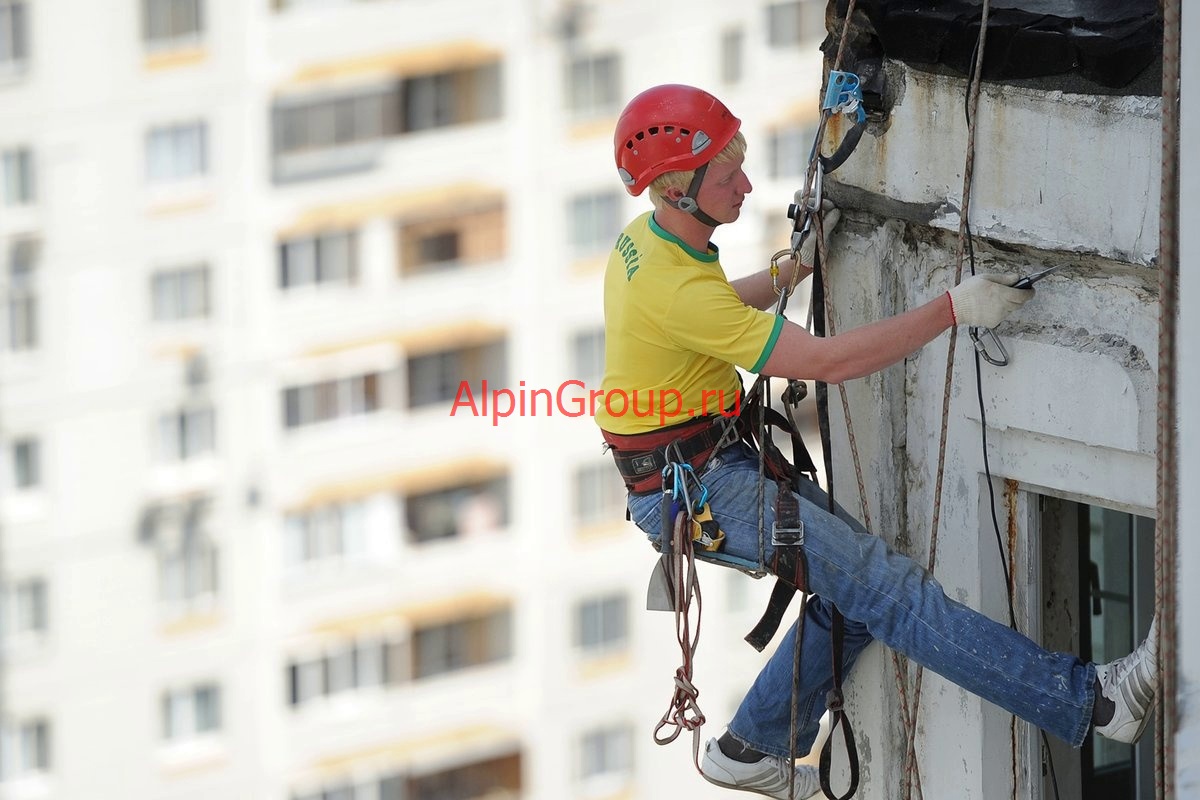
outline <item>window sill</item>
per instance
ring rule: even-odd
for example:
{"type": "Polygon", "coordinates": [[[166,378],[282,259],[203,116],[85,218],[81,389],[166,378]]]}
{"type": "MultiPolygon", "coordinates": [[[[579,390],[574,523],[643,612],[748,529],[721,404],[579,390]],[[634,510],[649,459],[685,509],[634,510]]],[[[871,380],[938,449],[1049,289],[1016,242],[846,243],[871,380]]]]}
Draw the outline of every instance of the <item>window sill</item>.
{"type": "Polygon", "coordinates": [[[143,68],[147,71],[162,71],[198,65],[206,61],[208,56],[207,50],[204,46],[189,42],[188,43],[170,44],[152,48],[146,54],[143,61],[143,68]]]}
{"type": "Polygon", "coordinates": [[[180,741],[163,743],[160,747],[158,755],[160,767],[172,776],[204,770],[208,770],[223,765],[228,759],[227,748],[217,735],[205,733],[180,741]]]}
{"type": "Polygon", "coordinates": [[[48,774],[41,772],[33,772],[4,780],[0,785],[0,800],[30,800],[51,796],[51,786],[48,774]]]}

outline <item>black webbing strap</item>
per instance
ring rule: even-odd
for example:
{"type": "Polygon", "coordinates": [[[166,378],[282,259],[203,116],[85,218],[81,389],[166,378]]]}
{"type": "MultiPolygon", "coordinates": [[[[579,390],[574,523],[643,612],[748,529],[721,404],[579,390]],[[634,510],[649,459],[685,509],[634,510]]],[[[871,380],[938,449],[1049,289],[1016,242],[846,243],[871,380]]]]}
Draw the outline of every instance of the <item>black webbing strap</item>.
{"type": "Polygon", "coordinates": [[[844,710],[844,697],[841,689],[843,678],[843,659],[840,657],[844,647],[844,619],[840,613],[835,613],[832,619],[832,642],[834,650],[833,669],[834,686],[827,694],[826,708],[832,715],[830,735],[822,749],[819,762],[819,777],[822,790],[826,797],[832,800],[849,800],[856,792],[859,780],[859,763],[855,740],[851,724],[844,710]],[[842,731],[850,769],[850,785],[845,794],[839,796],[834,794],[830,784],[833,733],[840,727],[842,731]]]}
{"type": "Polygon", "coordinates": [[[771,570],[777,578],[764,613],[751,632],[744,639],[759,652],[763,650],[778,630],[785,612],[797,590],[807,591],[806,561],[803,549],[804,539],[803,526],[799,518],[799,503],[788,484],[780,480],[775,505],[775,527],[772,532],[773,555],[771,570]]]}

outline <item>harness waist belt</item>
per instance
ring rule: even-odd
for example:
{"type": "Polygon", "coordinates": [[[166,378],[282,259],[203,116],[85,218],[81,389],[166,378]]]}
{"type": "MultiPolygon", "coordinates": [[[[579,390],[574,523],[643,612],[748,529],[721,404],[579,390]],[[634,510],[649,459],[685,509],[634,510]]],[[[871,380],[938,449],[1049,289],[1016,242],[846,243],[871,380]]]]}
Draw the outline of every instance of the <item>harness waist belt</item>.
{"type": "Polygon", "coordinates": [[[643,494],[662,489],[662,471],[667,464],[666,448],[673,443],[677,444],[678,456],[695,468],[699,469],[721,440],[725,427],[718,416],[706,416],[677,425],[641,434],[621,435],[602,430],[603,437],[610,447],[615,462],[628,490],[636,494],[643,494]]]}

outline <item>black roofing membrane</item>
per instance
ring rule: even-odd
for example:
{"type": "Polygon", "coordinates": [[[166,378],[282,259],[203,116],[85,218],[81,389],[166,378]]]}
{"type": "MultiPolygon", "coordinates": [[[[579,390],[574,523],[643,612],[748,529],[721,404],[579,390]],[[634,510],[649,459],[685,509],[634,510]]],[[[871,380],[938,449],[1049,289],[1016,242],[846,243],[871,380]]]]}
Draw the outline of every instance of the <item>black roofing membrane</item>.
{"type": "MultiPolygon", "coordinates": [[[[1156,0],[999,0],[990,6],[982,77],[990,80],[1023,79],[1072,73],[1114,90],[1127,85],[1161,55],[1162,24],[1156,0]]],[[[978,34],[983,0],[944,0],[940,2],[919,2],[915,0],[858,0],[856,8],[866,14],[887,57],[915,64],[938,64],[967,75],[978,34]]],[[[844,14],[846,1],[839,0],[839,7],[844,14]]]]}

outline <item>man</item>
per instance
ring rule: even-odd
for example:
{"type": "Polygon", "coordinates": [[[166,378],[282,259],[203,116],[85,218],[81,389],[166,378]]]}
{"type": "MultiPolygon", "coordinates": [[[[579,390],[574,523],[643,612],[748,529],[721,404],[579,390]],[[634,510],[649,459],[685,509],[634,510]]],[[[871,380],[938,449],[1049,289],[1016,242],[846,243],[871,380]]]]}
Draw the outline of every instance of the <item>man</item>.
{"type": "MultiPolygon", "coordinates": [[[[604,405],[595,415],[628,486],[630,516],[655,544],[659,538],[662,450],[675,441],[675,455],[700,468],[713,515],[725,533],[724,555],[756,563],[759,557],[758,456],[744,444],[721,445],[713,431],[714,396],[732,400],[742,386],[734,366],[779,377],[838,382],[870,374],[902,360],[954,325],[993,327],[1031,298],[1034,291],[1012,288],[1016,275],[974,275],[925,305],[830,338],[818,338],[767,310],[776,300],[768,270],[729,283],[720,267],[718,247],[709,241],[716,227],[736,221],[751,185],[743,169],[745,146],[739,122],[717,98],[695,87],[664,84],[641,93],[628,104],[617,123],[614,146],[619,175],[632,196],[648,189],[655,209],[631,221],[617,241],[605,275],[606,365],[602,390],[635,398],[630,407],[604,405]],[[667,397],[680,397],[683,423],[663,417],[667,397]],[[644,413],[655,396],[661,401],[656,413],[644,413]]],[[[833,604],[846,618],[845,656],[848,669],[869,641],[877,639],[942,676],[1078,747],[1090,729],[1118,741],[1135,742],[1145,727],[1157,683],[1156,631],[1130,656],[1107,665],[1086,664],[1074,655],[1048,652],[1028,638],[946,597],[939,583],[921,567],[854,523],[826,512],[821,489],[807,484],[799,501],[811,593],[803,633],[796,753],[810,750],[832,681],[830,629],[833,604]]],[[[700,771],[709,782],[786,800],[791,770],[795,769],[795,800],[818,792],[817,770],[788,762],[795,624],[753,683],[722,737],[708,741],[700,771]]],[[[776,484],[767,481],[762,513],[768,532],[774,520],[776,484]]],[[[794,269],[811,274],[810,247],[797,264],[784,262],[780,283],[786,286],[794,269]]],[[[827,232],[838,223],[836,209],[824,218],[827,232]]]]}

